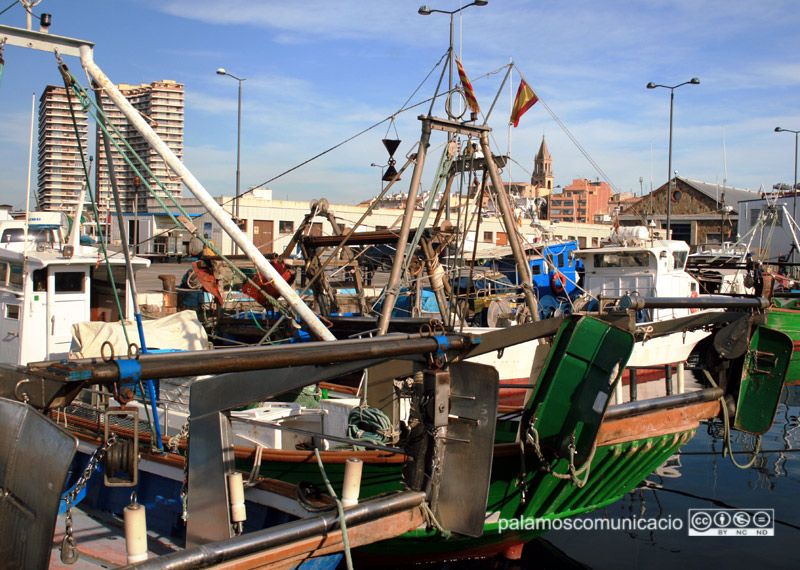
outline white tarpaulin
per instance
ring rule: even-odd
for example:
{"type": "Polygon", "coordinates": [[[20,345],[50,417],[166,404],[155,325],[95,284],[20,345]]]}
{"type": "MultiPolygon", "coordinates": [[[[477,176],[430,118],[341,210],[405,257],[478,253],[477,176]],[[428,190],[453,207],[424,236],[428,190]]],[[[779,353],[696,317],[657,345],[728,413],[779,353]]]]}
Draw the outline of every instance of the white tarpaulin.
{"type": "MultiPolygon", "coordinates": [[[[144,336],[147,349],[204,350],[209,347],[208,337],[195,312],[186,310],[160,319],[143,321],[144,336]]],[[[72,325],[72,343],[70,355],[71,359],[101,357],[101,348],[106,341],[111,342],[115,357],[128,356],[128,348],[121,323],[89,322],[82,322],[72,325]]],[[[126,322],[125,328],[130,342],[140,347],[140,339],[136,323],[126,322]]],[[[107,357],[110,352],[106,349],[107,357]]]]}

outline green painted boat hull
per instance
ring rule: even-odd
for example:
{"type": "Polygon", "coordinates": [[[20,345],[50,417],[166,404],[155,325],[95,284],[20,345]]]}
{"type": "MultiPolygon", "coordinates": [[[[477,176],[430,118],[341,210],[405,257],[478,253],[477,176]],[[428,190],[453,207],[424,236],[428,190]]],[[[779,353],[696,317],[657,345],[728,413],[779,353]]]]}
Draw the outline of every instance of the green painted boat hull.
{"type": "MultiPolygon", "coordinates": [[[[612,392],[633,349],[633,337],[629,333],[587,316],[574,316],[565,322],[555,340],[521,425],[534,425],[542,437],[542,447],[548,455],[548,469],[544,469],[537,456],[527,447],[525,455],[515,442],[520,421],[498,421],[496,433],[496,445],[493,459],[483,536],[479,538],[457,537],[446,539],[438,531],[421,528],[391,540],[358,549],[365,554],[403,556],[413,551],[413,558],[429,558],[449,552],[497,550],[506,544],[529,540],[547,531],[545,520],[555,520],[591,512],[620,499],[673,454],[693,436],[696,426],[684,425],[652,437],[624,437],[628,441],[595,447],[595,442],[612,392]],[[572,479],[554,476],[567,473],[571,446],[575,450],[573,462],[580,468],[587,460],[591,465],[580,477],[586,477],[586,485],[578,486],[572,479]]],[[[401,489],[400,464],[365,462],[360,497],[365,498],[401,489]]],[[[289,482],[311,481],[321,486],[319,470],[314,459],[302,463],[262,462],[261,475],[289,482]]],[[[333,487],[340,490],[343,478],[343,463],[326,463],[325,469],[333,487]]]]}

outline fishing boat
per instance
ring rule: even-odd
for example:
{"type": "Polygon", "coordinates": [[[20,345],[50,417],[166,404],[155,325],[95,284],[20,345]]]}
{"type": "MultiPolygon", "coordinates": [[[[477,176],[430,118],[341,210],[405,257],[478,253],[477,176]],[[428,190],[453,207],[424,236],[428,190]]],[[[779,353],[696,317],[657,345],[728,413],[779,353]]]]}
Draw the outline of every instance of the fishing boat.
{"type": "MultiPolygon", "coordinates": [[[[4,496],[0,530],[16,545],[7,558],[20,568],[45,567],[61,502],[68,511],[60,556],[64,563],[75,562],[79,551],[71,512],[81,498],[99,511],[129,514],[136,522],[146,510],[151,527],[186,541],[181,547],[149,562],[140,537],[128,559],[141,567],[191,568],[235,561],[241,567],[293,567],[310,558],[330,568],[352,547],[365,557],[434,559],[512,551],[546,529],[521,527],[507,533],[509,520],[553,520],[592,511],[620,498],[687,441],[703,419],[729,412],[726,397],[737,403],[733,427],[762,434],[775,416],[767,411],[782,389],[791,347],[785,336],[753,322],[766,308],[762,299],[713,301],[728,309],[639,326],[637,312],[655,310],[664,299],[637,296],[591,315],[577,314],[472,332],[447,315],[413,333],[389,334],[403,266],[416,248],[409,239],[411,216],[405,216],[374,337],[337,339],[281,276],[122,96],[94,62],[91,43],[0,26],[0,38],[15,45],[80,56],[83,67],[250,258],[281,299],[280,307],[319,341],[281,345],[159,353],[146,351],[146,340],[122,354],[106,348],[101,357],[34,361],[0,365],[0,419],[13,440],[1,446],[4,496]],[[718,366],[710,371],[720,385],[628,403],[619,397],[621,376],[637,345],[674,333],[673,326],[713,330],[718,366]],[[345,437],[323,428],[302,429],[273,415],[284,394],[357,374],[365,380],[358,405],[348,413],[345,437]],[[192,376],[185,414],[189,424],[175,432],[158,407],[166,408],[138,384],[192,376]],[[522,405],[500,408],[498,402],[504,357],[523,346],[529,396],[522,405]],[[277,448],[277,431],[302,434],[303,449],[277,448]],[[140,421],[139,414],[154,409],[153,417],[140,421]],[[51,460],[40,470],[43,453],[51,460]],[[338,450],[325,441],[346,444],[338,450]],[[131,399],[149,404],[138,408],[131,399]]],[[[491,157],[488,125],[421,115],[422,133],[407,203],[414,201],[431,132],[447,132],[479,141],[484,157],[491,157]]],[[[494,160],[482,160],[509,231],[516,226],[494,160]]],[[[530,266],[515,236],[510,244],[525,284],[530,283],[530,266]]],[[[68,88],[88,106],[92,102],[73,74],[60,63],[68,88]]],[[[523,287],[523,301],[532,316],[539,312],[531,287],[523,287]]],[[[438,292],[435,263],[426,268],[433,290],[438,292]]],[[[23,287],[21,313],[36,297],[23,287]]],[[[188,217],[179,221],[201,239],[188,217]]],[[[270,295],[256,280],[247,278],[263,295],[270,295]]],[[[53,256],[74,255],[63,245],[53,256]]]]}
{"type": "Polygon", "coordinates": [[[703,291],[709,293],[735,295],[759,295],[771,300],[771,306],[766,315],[767,325],[788,334],[794,344],[794,351],[788,377],[795,383],[800,377],[800,314],[794,277],[796,267],[784,252],[798,251],[797,236],[800,229],[784,203],[779,202],[777,194],[765,194],[764,199],[757,202],[760,208],[747,207],[740,227],[744,236],[734,243],[700,245],[696,253],[690,255],[687,262],[687,271],[697,278],[703,291]],[[783,245],[775,245],[774,241],[781,241],[783,245]],[[790,245],[786,248],[786,239],[790,245]]]}
{"type": "Polygon", "coordinates": [[[702,244],[698,246],[696,251],[688,256],[686,270],[697,279],[700,286],[700,292],[706,294],[755,294],[756,276],[752,273],[756,268],[749,251],[744,243],[723,242],[702,244]]]}
{"type": "Polygon", "coordinates": [[[642,341],[637,344],[629,364],[630,371],[641,369],[637,374],[639,382],[654,377],[663,378],[663,370],[667,367],[667,378],[671,379],[673,366],[682,367],[694,349],[710,333],[702,327],[694,327],[681,330],[680,324],[701,311],[697,306],[691,308],[686,304],[699,296],[699,283],[685,269],[690,247],[683,241],[653,239],[646,227],[614,227],[608,241],[603,247],[579,250],[576,255],[584,265],[582,286],[586,294],[575,303],[589,310],[620,302],[621,298],[651,297],[677,299],[670,305],[662,308],[642,309],[636,313],[636,325],[642,332],[661,323],[672,322],[675,326],[674,333],[650,339],[645,333],[642,341]]]}

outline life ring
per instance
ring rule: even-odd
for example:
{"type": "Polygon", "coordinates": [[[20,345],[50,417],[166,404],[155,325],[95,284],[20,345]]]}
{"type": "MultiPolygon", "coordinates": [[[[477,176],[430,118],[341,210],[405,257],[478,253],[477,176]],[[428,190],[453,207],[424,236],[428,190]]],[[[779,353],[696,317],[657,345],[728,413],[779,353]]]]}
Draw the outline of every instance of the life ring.
{"type": "MultiPolygon", "coordinates": [[[[690,295],[690,298],[698,298],[699,296],[697,291],[692,291],[690,295]]],[[[697,307],[693,307],[695,308],[690,308],[690,312],[693,313],[697,313],[700,309],[697,307]]]]}
{"type": "Polygon", "coordinates": [[[562,294],[565,290],[566,282],[566,278],[564,274],[557,270],[554,270],[550,277],[550,285],[553,292],[557,295],[562,294]]]}

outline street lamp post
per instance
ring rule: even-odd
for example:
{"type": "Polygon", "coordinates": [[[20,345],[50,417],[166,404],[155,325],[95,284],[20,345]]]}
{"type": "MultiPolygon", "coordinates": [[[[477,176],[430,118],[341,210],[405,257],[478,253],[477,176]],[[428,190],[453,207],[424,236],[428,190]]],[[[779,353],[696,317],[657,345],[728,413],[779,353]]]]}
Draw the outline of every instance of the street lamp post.
{"type": "Polygon", "coordinates": [[[449,92],[452,92],[453,86],[454,49],[453,51],[454,35],[454,15],[471,6],[485,6],[488,4],[488,0],[474,0],[474,1],[459,8],[457,10],[449,11],[433,9],[426,5],[421,6],[417,12],[421,15],[429,15],[432,13],[441,13],[450,15],[450,27],[449,50],[449,92]]]}
{"type": "MultiPolygon", "coordinates": [[[[419,15],[429,15],[433,13],[441,13],[450,15],[449,56],[449,72],[448,97],[452,94],[453,88],[454,51],[453,47],[454,41],[454,15],[471,6],[486,6],[489,0],[475,0],[455,10],[449,11],[433,9],[426,5],[421,6],[418,10],[419,15]]],[[[450,220],[450,193],[448,191],[445,197],[445,219],[450,220]]],[[[448,133],[448,142],[453,139],[453,133],[448,133]]]]}
{"type": "Polygon", "coordinates": [[[672,189],[672,152],[673,122],[674,90],[678,87],[689,84],[700,85],[700,81],[696,76],[690,80],[674,86],[669,86],[657,84],[651,82],[646,85],[647,89],[654,89],[659,86],[670,90],[670,117],[669,136],[668,179],[667,210],[667,222],[666,227],[667,239],[671,238],[671,211],[672,189]]]}
{"type": "MultiPolygon", "coordinates": [[[[229,73],[223,68],[217,68],[216,74],[223,76],[228,76],[234,79],[238,82],[238,99],[237,142],[237,153],[236,180],[234,210],[234,214],[237,219],[237,225],[240,219],[239,214],[240,180],[240,160],[241,138],[241,121],[242,99],[242,83],[247,79],[237,77],[229,73]]],[[[234,254],[238,254],[238,247],[234,242],[234,254]]]]}
{"type": "Polygon", "coordinates": [[[372,167],[376,167],[381,169],[381,191],[383,191],[384,187],[384,181],[383,176],[384,178],[384,172],[387,165],[380,165],[375,163],[371,163],[370,166],[372,167]]]}
{"type": "MultiPolygon", "coordinates": [[[[797,198],[798,182],[797,178],[798,166],[798,134],[800,130],[793,130],[776,127],[774,132],[789,132],[795,134],[794,168],[793,202],[793,212],[792,216],[795,221],[797,220],[797,198]]],[[[794,246],[791,250],[790,262],[794,262],[795,254],[795,249],[794,246]]],[[[792,271],[794,271],[793,267],[792,271]]]]}
{"type": "Polygon", "coordinates": [[[795,134],[795,142],[794,165],[794,179],[793,192],[794,196],[793,211],[793,218],[797,220],[797,196],[798,174],[798,134],[800,130],[793,130],[776,127],[774,132],[789,132],[795,134]]]}

